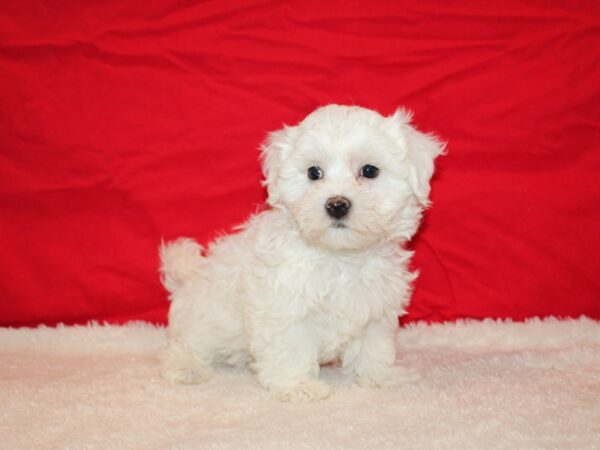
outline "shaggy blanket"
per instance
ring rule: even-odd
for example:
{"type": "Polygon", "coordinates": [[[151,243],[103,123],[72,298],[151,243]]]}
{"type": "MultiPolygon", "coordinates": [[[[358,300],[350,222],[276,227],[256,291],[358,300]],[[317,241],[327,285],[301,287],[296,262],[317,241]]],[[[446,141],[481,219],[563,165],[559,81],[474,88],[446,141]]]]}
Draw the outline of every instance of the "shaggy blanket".
{"type": "Polygon", "coordinates": [[[486,321],[431,325],[417,324],[402,329],[399,334],[400,360],[423,371],[423,381],[395,389],[367,389],[353,386],[332,367],[323,368],[321,375],[336,386],[332,398],[315,404],[285,404],[272,399],[248,373],[223,373],[204,384],[193,386],[172,385],[162,380],[158,372],[158,353],[165,340],[164,329],[138,323],[125,326],[100,326],[23,329],[0,329],[0,446],[7,449],[28,448],[196,448],[237,449],[342,448],[473,449],[600,448],[600,323],[584,318],[577,320],[533,320],[523,323],[486,321]]]}

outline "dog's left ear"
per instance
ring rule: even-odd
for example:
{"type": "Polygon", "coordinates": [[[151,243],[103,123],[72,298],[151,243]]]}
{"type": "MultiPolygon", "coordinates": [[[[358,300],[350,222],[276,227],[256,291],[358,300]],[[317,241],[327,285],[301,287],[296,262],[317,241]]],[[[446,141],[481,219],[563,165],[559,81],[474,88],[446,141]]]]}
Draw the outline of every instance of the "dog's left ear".
{"type": "Polygon", "coordinates": [[[268,197],[267,201],[271,206],[275,206],[279,200],[279,181],[281,164],[291,152],[292,144],[292,137],[295,133],[295,127],[284,126],[281,130],[274,131],[269,133],[264,144],[261,145],[261,153],[262,171],[264,176],[263,185],[267,187],[268,197]]]}
{"type": "Polygon", "coordinates": [[[394,134],[396,135],[400,145],[406,149],[409,166],[409,183],[420,205],[424,207],[429,206],[430,180],[434,171],[434,161],[436,157],[444,153],[445,147],[445,143],[441,142],[435,135],[422,133],[416,129],[410,124],[412,119],[412,113],[399,107],[393,115],[387,117],[388,123],[392,126],[394,134]]]}

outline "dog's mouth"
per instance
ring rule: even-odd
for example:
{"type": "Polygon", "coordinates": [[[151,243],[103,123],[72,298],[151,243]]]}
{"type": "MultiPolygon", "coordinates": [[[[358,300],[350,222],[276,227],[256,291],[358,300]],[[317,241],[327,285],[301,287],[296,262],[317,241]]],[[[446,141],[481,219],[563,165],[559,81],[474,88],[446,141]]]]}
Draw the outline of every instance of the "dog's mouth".
{"type": "Polygon", "coordinates": [[[334,228],[338,229],[342,229],[347,228],[347,225],[343,222],[339,220],[336,220],[330,225],[334,228]]]}

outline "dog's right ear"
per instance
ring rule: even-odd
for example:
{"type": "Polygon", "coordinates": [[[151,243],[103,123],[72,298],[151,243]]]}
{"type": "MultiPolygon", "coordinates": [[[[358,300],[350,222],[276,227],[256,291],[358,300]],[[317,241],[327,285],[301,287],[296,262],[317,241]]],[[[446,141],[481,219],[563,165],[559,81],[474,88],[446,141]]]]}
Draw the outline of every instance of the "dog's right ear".
{"type": "Polygon", "coordinates": [[[271,206],[275,206],[279,200],[279,184],[280,170],[282,163],[291,152],[292,144],[292,137],[295,133],[297,127],[289,127],[284,125],[283,129],[269,133],[264,144],[261,145],[261,153],[262,171],[264,176],[263,185],[267,187],[268,197],[267,201],[271,206]]]}

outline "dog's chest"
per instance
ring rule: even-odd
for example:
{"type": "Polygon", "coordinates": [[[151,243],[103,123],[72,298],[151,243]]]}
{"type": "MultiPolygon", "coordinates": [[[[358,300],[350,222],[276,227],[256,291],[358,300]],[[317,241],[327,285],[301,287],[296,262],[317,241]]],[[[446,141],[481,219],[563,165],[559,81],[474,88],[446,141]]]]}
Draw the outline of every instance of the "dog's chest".
{"type": "Polygon", "coordinates": [[[405,288],[405,284],[399,275],[403,269],[383,261],[368,261],[350,264],[336,261],[330,263],[326,262],[315,266],[305,283],[311,287],[307,291],[308,309],[306,319],[316,334],[320,336],[322,358],[331,359],[346,342],[361,335],[365,327],[370,321],[396,315],[400,312],[403,299],[401,293],[405,288]]]}

